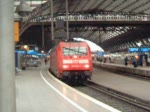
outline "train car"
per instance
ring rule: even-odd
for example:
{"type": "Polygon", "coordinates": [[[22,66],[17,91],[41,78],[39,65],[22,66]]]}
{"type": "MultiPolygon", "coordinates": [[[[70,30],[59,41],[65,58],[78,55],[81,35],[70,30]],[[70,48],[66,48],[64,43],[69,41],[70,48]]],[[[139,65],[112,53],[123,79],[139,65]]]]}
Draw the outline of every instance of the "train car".
{"type": "Polygon", "coordinates": [[[92,54],[90,48],[86,42],[60,42],[59,44],[54,47],[51,51],[50,56],[50,70],[54,73],[57,78],[70,81],[78,81],[83,82],[88,80],[86,79],[90,79],[92,75],[93,66],[92,59],[92,54]]]}

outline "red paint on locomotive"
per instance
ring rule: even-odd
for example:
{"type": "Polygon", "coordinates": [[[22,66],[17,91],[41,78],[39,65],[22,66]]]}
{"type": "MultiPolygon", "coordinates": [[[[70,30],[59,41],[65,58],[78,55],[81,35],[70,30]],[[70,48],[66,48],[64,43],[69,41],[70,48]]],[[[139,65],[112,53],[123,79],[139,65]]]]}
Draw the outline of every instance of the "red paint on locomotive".
{"type": "Polygon", "coordinates": [[[70,78],[74,77],[76,78],[85,79],[85,80],[89,78],[90,79],[92,75],[93,65],[92,60],[92,56],[90,48],[86,42],[60,42],[58,45],[53,48],[50,54],[51,59],[50,60],[50,69],[57,77],[61,79],[65,77],[70,78]]]}

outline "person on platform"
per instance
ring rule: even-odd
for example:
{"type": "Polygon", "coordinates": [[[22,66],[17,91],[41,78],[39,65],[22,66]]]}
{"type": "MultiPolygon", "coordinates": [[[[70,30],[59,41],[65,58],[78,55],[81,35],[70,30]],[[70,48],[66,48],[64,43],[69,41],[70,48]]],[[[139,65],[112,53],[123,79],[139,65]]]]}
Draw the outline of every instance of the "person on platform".
{"type": "Polygon", "coordinates": [[[137,60],[135,56],[132,56],[131,61],[132,59],[132,64],[136,69],[137,65],[137,60]]]}
{"type": "Polygon", "coordinates": [[[45,58],[44,60],[45,62],[45,66],[47,63],[47,58],[45,58]]]}
{"type": "Polygon", "coordinates": [[[127,55],[124,60],[125,62],[126,67],[128,64],[128,60],[129,62],[127,55]]]}

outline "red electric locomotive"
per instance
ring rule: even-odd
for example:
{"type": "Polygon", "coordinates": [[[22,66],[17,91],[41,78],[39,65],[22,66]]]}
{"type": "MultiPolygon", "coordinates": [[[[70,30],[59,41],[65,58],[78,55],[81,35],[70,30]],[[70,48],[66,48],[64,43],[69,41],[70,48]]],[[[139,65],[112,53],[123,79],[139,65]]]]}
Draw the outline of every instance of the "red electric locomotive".
{"type": "Polygon", "coordinates": [[[82,82],[86,81],[86,80],[91,78],[92,74],[93,65],[92,61],[92,57],[90,48],[86,42],[60,42],[58,45],[53,48],[50,54],[50,70],[55,74],[57,78],[62,79],[64,79],[70,81],[74,81],[74,80],[82,82]]]}

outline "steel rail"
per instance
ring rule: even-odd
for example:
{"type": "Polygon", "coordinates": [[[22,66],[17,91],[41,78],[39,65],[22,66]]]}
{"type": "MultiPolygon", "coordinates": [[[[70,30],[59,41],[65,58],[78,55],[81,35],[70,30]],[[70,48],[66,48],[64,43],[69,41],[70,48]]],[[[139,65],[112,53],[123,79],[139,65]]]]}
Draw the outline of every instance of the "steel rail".
{"type": "Polygon", "coordinates": [[[88,87],[100,92],[102,92],[106,94],[121,100],[129,103],[144,109],[150,111],[150,102],[146,101],[143,100],[133,96],[123,93],[119,91],[114,90],[110,88],[102,86],[103,85],[99,85],[93,82],[89,81],[86,83],[83,84],[86,85],[88,87]]]}

